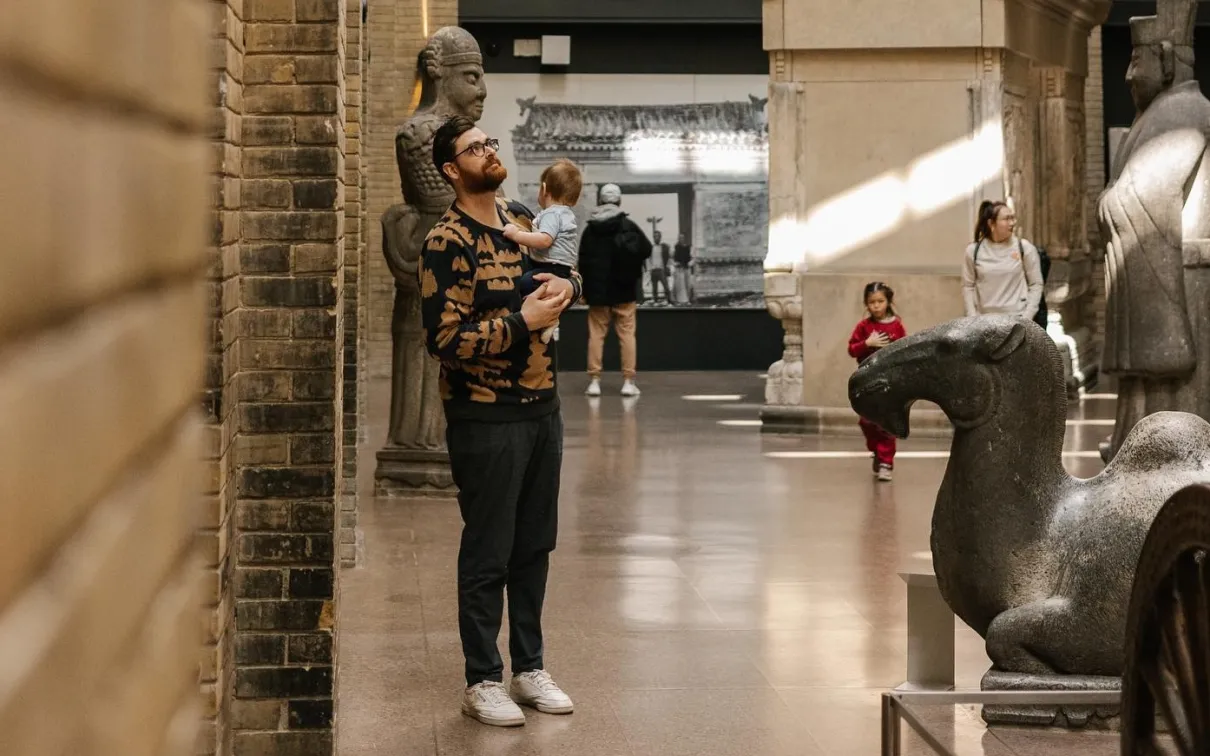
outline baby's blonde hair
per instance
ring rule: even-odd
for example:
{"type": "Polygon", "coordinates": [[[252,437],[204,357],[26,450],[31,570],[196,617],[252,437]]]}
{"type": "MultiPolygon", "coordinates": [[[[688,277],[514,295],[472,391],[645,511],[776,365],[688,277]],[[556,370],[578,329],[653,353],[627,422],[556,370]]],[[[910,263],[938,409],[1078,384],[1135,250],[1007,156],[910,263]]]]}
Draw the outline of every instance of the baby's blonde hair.
{"type": "Polygon", "coordinates": [[[580,169],[571,161],[567,159],[559,159],[541,173],[540,180],[550,197],[562,205],[575,206],[579,200],[582,189],[582,175],[580,169]]]}

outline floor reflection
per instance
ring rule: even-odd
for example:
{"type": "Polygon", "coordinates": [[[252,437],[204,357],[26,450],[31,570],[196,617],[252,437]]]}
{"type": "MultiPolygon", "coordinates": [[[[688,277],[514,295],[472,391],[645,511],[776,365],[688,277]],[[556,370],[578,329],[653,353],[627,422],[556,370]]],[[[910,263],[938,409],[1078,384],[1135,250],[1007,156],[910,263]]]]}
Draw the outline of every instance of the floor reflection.
{"type": "MultiPolygon", "coordinates": [[[[901,682],[905,668],[905,592],[896,572],[903,556],[927,549],[932,503],[947,461],[945,440],[908,440],[892,484],[875,484],[860,437],[762,437],[757,420],[764,382],[749,374],[663,374],[645,376],[641,398],[583,398],[581,376],[564,376],[565,460],[558,549],[553,558],[546,616],[549,669],[577,701],[577,713],[568,719],[531,715],[526,728],[504,733],[460,717],[461,660],[456,627],[455,565],[460,522],[453,502],[373,499],[371,463],[362,464],[363,566],[342,575],[338,734],[341,756],[455,754],[865,754],[878,752],[878,693],[901,682]],[[809,456],[771,456],[768,452],[813,453],[809,456]]],[[[956,707],[930,714],[960,753],[1103,753],[1104,739],[1063,738],[1053,749],[1044,735],[988,734],[973,708],[956,707]]],[[[1113,400],[1093,399],[1073,406],[1065,448],[1074,452],[1093,450],[1106,433],[1113,400]]],[[[959,687],[976,687],[988,664],[980,638],[960,624],[955,630],[959,687]]],[[[380,439],[388,396],[385,383],[375,383],[369,394],[369,438],[380,439]]],[[[1074,455],[1064,460],[1074,475],[1096,475],[1099,459],[1074,455]]],[[[920,741],[907,737],[905,753],[927,753],[920,741]]],[[[361,458],[372,460],[373,444],[361,458]]]]}

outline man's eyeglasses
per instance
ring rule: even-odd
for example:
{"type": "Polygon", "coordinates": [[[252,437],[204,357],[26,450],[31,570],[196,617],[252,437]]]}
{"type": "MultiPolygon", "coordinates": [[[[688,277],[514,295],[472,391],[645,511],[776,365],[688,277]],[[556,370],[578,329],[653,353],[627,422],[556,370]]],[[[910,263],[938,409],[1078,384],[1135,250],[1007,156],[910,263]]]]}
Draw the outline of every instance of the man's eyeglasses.
{"type": "Polygon", "coordinates": [[[495,138],[490,138],[480,142],[474,142],[469,145],[463,150],[454,155],[454,159],[468,152],[476,157],[483,157],[487,148],[491,148],[494,152],[498,152],[500,144],[499,140],[495,138]]]}

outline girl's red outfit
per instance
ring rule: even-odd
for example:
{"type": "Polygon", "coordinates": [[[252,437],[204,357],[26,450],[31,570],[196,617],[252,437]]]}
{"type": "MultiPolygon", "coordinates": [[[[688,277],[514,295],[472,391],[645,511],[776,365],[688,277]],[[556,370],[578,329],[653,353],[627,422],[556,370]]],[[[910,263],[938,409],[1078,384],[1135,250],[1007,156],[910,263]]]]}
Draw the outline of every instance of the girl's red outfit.
{"type": "MultiPolygon", "coordinates": [[[[866,341],[874,332],[883,332],[891,342],[903,338],[906,334],[902,321],[897,317],[888,322],[880,322],[867,317],[857,324],[850,338],[848,350],[850,355],[860,363],[878,351],[866,345],[866,341]]],[[[875,455],[876,464],[892,468],[896,449],[896,441],[895,437],[867,419],[859,418],[859,424],[865,437],[868,450],[875,455]]]]}

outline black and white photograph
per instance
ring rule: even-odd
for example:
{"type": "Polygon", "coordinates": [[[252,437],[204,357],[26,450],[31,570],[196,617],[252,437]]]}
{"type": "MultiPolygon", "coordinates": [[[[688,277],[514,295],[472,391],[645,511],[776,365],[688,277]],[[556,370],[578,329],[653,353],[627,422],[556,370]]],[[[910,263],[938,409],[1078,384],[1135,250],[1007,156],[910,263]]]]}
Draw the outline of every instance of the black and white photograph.
{"type": "Polygon", "coordinates": [[[480,126],[498,140],[516,168],[503,187],[506,193],[536,210],[540,173],[558,158],[572,159],[583,172],[584,188],[575,210],[581,230],[596,204],[598,187],[612,183],[622,189],[622,210],[644,230],[654,248],[639,286],[640,307],[764,308],[762,274],[768,236],[768,176],[767,77],[739,75],[577,75],[550,77],[526,74],[489,74],[486,81],[489,94],[480,126]]]}

